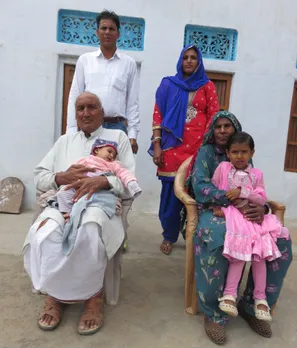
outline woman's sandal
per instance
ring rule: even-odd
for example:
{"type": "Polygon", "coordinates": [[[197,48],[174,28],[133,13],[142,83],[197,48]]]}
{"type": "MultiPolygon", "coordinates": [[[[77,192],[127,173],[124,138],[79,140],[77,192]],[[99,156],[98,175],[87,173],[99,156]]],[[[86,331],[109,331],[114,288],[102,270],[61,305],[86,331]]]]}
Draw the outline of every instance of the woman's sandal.
{"type": "Polygon", "coordinates": [[[215,323],[211,321],[205,316],[204,317],[204,325],[205,331],[207,335],[210,339],[213,342],[218,345],[222,345],[226,342],[227,338],[226,334],[225,327],[217,323],[215,323]]]}
{"type": "Polygon", "coordinates": [[[170,242],[166,240],[163,240],[162,244],[160,246],[160,251],[167,255],[171,254],[173,248],[173,244],[170,242]]]}
{"type": "Polygon", "coordinates": [[[270,308],[266,300],[255,300],[254,310],[255,312],[255,317],[260,320],[270,322],[272,321],[272,318],[270,312],[270,308]],[[263,305],[267,307],[267,311],[259,309],[258,307],[259,305],[263,305]]]}
{"type": "Polygon", "coordinates": [[[218,299],[219,303],[219,308],[224,312],[229,315],[233,317],[237,317],[238,313],[238,311],[236,305],[236,298],[231,295],[224,295],[223,297],[218,299]],[[234,305],[226,302],[226,301],[230,301],[234,302],[234,305]]]}
{"type": "Polygon", "coordinates": [[[62,317],[62,304],[55,300],[54,298],[47,296],[44,307],[42,314],[41,312],[38,319],[38,324],[39,328],[45,331],[51,331],[57,328],[59,325],[61,321],[62,317]],[[41,321],[45,316],[46,315],[52,317],[55,321],[55,323],[51,325],[48,325],[41,322],[41,321]]]}
{"type": "Polygon", "coordinates": [[[238,304],[238,308],[239,314],[248,324],[251,328],[254,331],[261,336],[267,338],[271,338],[272,334],[272,330],[270,324],[270,323],[257,319],[255,316],[248,314],[244,308],[244,304],[243,300],[240,300],[238,304]]]}
{"type": "Polygon", "coordinates": [[[102,292],[101,294],[97,296],[86,301],[85,304],[84,309],[79,321],[77,331],[80,335],[91,335],[99,331],[102,327],[104,323],[104,298],[102,292]],[[91,321],[95,322],[95,327],[91,328],[87,328],[85,327],[87,322],[91,322],[91,321]]]}

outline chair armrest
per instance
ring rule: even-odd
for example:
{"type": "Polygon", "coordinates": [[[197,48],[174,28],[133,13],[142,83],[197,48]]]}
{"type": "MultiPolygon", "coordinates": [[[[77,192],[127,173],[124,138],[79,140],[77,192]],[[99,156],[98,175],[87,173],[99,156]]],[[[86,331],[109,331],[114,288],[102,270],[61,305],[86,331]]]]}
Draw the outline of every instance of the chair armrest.
{"type": "Polygon", "coordinates": [[[194,255],[193,236],[196,230],[198,219],[197,205],[195,200],[186,193],[185,187],[186,175],[188,167],[192,159],[192,156],[185,161],[181,165],[178,170],[174,182],[174,191],[176,196],[185,206],[187,211],[186,238],[186,259],[185,282],[185,309],[187,313],[193,315],[197,314],[198,310],[198,302],[196,286],[194,255]]]}
{"type": "Polygon", "coordinates": [[[195,205],[196,207],[196,203],[197,204],[195,200],[184,191],[185,192],[179,192],[178,194],[176,193],[177,198],[186,206],[189,205],[195,205]]]}
{"type": "Polygon", "coordinates": [[[285,205],[282,204],[278,202],[272,201],[268,201],[269,206],[271,209],[273,213],[279,210],[281,210],[285,211],[286,209],[285,205]]]}
{"type": "Polygon", "coordinates": [[[185,187],[186,175],[188,167],[192,159],[192,156],[182,163],[177,172],[176,175],[174,182],[174,191],[177,198],[185,205],[196,205],[196,201],[189,195],[187,193],[185,190],[185,187]]]}
{"type": "Polygon", "coordinates": [[[283,226],[284,224],[284,216],[286,208],[285,205],[282,204],[274,201],[268,201],[269,206],[271,210],[272,214],[277,215],[275,216],[279,219],[283,226]]]}
{"type": "Polygon", "coordinates": [[[122,199],[121,204],[122,202],[122,206],[131,206],[133,202],[133,199],[129,199],[131,198],[127,199],[122,199]]]}

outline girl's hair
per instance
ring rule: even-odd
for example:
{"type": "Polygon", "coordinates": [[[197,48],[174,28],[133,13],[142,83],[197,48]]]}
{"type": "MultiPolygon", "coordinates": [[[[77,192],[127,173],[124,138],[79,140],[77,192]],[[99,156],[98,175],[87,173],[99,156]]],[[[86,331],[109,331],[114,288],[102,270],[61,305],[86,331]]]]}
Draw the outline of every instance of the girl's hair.
{"type": "Polygon", "coordinates": [[[230,137],[226,146],[227,150],[229,150],[231,146],[231,145],[236,144],[244,144],[244,143],[248,144],[249,148],[253,151],[255,147],[253,138],[248,133],[244,132],[236,132],[230,137]]]}

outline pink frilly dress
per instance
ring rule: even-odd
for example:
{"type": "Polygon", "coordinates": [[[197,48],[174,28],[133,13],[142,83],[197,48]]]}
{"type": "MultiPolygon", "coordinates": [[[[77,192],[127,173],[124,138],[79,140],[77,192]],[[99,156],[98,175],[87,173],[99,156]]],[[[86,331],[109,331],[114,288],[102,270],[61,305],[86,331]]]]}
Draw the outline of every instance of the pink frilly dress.
{"type": "MultiPolygon", "coordinates": [[[[264,259],[271,261],[281,256],[281,254],[276,244],[277,239],[280,238],[290,239],[288,229],[282,226],[274,214],[265,214],[262,224],[251,222],[245,219],[238,209],[231,205],[227,207],[222,207],[226,221],[226,232],[223,255],[231,261],[237,260],[248,261],[257,261],[264,259]]],[[[263,173],[258,169],[254,168],[250,165],[244,170],[238,170],[229,162],[221,162],[217,168],[212,179],[212,183],[218,188],[222,190],[227,190],[241,187],[241,193],[239,198],[246,199],[250,202],[263,205],[267,202],[267,197],[264,184],[263,173]]]]}

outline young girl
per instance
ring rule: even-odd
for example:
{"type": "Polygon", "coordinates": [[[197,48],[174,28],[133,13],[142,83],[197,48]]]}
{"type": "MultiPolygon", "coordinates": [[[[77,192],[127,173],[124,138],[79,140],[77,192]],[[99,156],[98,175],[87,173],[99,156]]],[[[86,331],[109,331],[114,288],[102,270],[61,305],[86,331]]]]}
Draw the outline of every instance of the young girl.
{"type": "Polygon", "coordinates": [[[244,265],[246,261],[251,261],[252,265],[254,284],[255,315],[258,320],[271,321],[270,309],[266,300],[265,287],[266,289],[266,260],[271,261],[281,256],[280,252],[276,245],[277,238],[289,238],[288,230],[282,226],[275,216],[270,214],[264,216],[263,224],[259,224],[246,220],[242,214],[248,207],[248,203],[251,202],[261,205],[265,204],[267,200],[264,184],[263,174],[259,169],[253,168],[249,162],[254,154],[254,142],[252,138],[249,134],[242,132],[237,132],[230,139],[227,145],[227,155],[231,162],[222,162],[217,168],[214,174],[212,181],[215,186],[222,190],[226,190],[226,196],[232,203],[229,207],[214,208],[214,215],[219,216],[225,216],[226,222],[226,233],[223,254],[230,262],[223,298],[219,298],[219,308],[223,311],[232,316],[238,316],[236,305],[237,290],[242,273],[244,265]]]}

